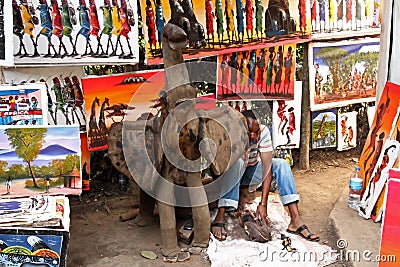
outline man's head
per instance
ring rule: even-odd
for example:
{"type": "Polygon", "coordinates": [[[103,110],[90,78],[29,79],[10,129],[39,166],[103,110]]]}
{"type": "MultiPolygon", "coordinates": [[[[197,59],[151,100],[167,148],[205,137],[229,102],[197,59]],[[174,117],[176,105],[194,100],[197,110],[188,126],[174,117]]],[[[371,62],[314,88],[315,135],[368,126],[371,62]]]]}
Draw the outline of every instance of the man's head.
{"type": "Polygon", "coordinates": [[[247,111],[243,111],[242,114],[246,119],[248,130],[249,141],[250,145],[254,144],[255,143],[259,140],[260,132],[260,125],[259,121],[256,116],[253,112],[252,110],[245,110],[247,111]]]}

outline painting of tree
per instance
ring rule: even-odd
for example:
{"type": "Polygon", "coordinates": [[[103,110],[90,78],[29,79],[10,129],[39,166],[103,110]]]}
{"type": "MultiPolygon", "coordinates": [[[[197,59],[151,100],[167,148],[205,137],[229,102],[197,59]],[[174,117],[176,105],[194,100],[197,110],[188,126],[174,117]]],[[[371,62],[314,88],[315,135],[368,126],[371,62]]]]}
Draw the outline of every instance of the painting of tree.
{"type": "Polygon", "coordinates": [[[46,135],[47,129],[45,128],[27,128],[23,129],[13,128],[9,128],[4,131],[8,136],[8,140],[10,141],[10,145],[14,148],[17,155],[27,163],[35,188],[38,188],[34,171],[31,164],[38,156],[43,145],[43,140],[46,135]]]}
{"type": "Polygon", "coordinates": [[[310,106],[312,111],[343,106],[356,103],[374,101],[376,94],[377,79],[379,52],[379,39],[375,38],[367,40],[351,40],[332,43],[317,43],[311,45],[310,72],[310,87],[311,99],[310,106]]]}

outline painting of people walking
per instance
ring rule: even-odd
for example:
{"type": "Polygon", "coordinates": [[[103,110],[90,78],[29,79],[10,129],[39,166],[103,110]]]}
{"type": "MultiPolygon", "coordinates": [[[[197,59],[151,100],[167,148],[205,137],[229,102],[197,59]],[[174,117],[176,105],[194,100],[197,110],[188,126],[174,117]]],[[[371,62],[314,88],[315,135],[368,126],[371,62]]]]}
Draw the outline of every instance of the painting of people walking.
{"type": "Polygon", "coordinates": [[[14,61],[16,65],[74,64],[126,63],[139,63],[137,0],[28,0],[12,0],[12,7],[8,11],[7,16],[13,16],[14,61]]]}
{"type": "Polygon", "coordinates": [[[63,194],[64,195],[77,194],[81,193],[82,186],[80,166],[80,147],[79,128],[76,124],[71,126],[54,126],[22,127],[11,128],[2,126],[0,129],[0,178],[6,186],[0,188],[0,195],[13,196],[11,197],[31,196],[40,194],[53,195],[63,194]]]}
{"type": "Polygon", "coordinates": [[[234,52],[218,56],[218,60],[217,79],[218,83],[217,90],[217,96],[218,100],[230,100],[251,99],[276,99],[293,100],[294,94],[296,55],[295,56],[296,45],[281,45],[277,46],[272,46],[256,50],[240,52],[234,52]]]}
{"type": "Polygon", "coordinates": [[[163,63],[162,50],[162,34],[164,27],[169,21],[183,28],[189,29],[187,33],[190,47],[184,53],[185,59],[219,55],[223,53],[247,50],[259,49],[269,43],[289,40],[293,43],[302,42],[309,39],[311,31],[311,21],[309,1],[303,0],[175,0],[142,0],[141,5],[144,37],[146,44],[147,60],[148,64],[159,64],[163,63]],[[182,14],[184,18],[179,18],[182,14]],[[191,23],[188,28],[187,23],[191,23]]]}
{"type": "Polygon", "coordinates": [[[377,81],[379,50],[379,39],[375,38],[370,39],[346,41],[331,43],[315,43],[310,46],[310,56],[309,60],[310,66],[310,104],[311,110],[320,110],[335,107],[345,106],[350,104],[375,101],[377,81]]]}

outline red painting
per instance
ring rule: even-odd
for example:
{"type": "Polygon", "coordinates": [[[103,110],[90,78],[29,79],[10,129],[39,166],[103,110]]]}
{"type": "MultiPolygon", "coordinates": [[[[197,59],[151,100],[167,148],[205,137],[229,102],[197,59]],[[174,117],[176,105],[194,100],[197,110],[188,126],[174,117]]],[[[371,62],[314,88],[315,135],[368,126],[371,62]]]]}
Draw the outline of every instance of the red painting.
{"type": "Polygon", "coordinates": [[[107,139],[109,130],[112,124],[123,120],[128,115],[130,120],[134,120],[145,112],[151,112],[151,105],[158,97],[158,92],[164,87],[164,72],[156,69],[155,71],[130,73],[121,75],[90,77],[81,79],[85,98],[87,121],[87,130],[89,151],[103,150],[108,148],[107,139]]]}

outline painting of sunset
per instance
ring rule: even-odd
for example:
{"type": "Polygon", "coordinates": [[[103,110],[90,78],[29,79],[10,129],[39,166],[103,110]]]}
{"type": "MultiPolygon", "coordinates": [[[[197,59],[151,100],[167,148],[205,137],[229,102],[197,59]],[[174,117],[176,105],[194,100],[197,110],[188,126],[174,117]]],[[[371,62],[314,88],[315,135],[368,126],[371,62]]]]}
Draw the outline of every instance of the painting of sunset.
{"type": "Polygon", "coordinates": [[[164,74],[163,70],[155,70],[151,71],[130,73],[119,75],[88,77],[82,79],[82,84],[85,100],[87,118],[87,127],[88,145],[89,151],[104,150],[108,148],[107,139],[110,128],[115,123],[121,122],[123,119],[136,120],[142,114],[148,112],[158,113],[151,107],[158,98],[158,93],[164,86],[164,74]]]}
{"type": "Polygon", "coordinates": [[[80,194],[82,186],[80,167],[80,158],[81,154],[80,150],[79,125],[72,125],[68,126],[39,126],[8,128],[0,127],[0,184],[3,185],[9,182],[9,186],[0,186],[0,195],[9,195],[13,197],[31,196],[40,194],[57,195],[61,194],[65,195],[76,194],[80,194]]]}

